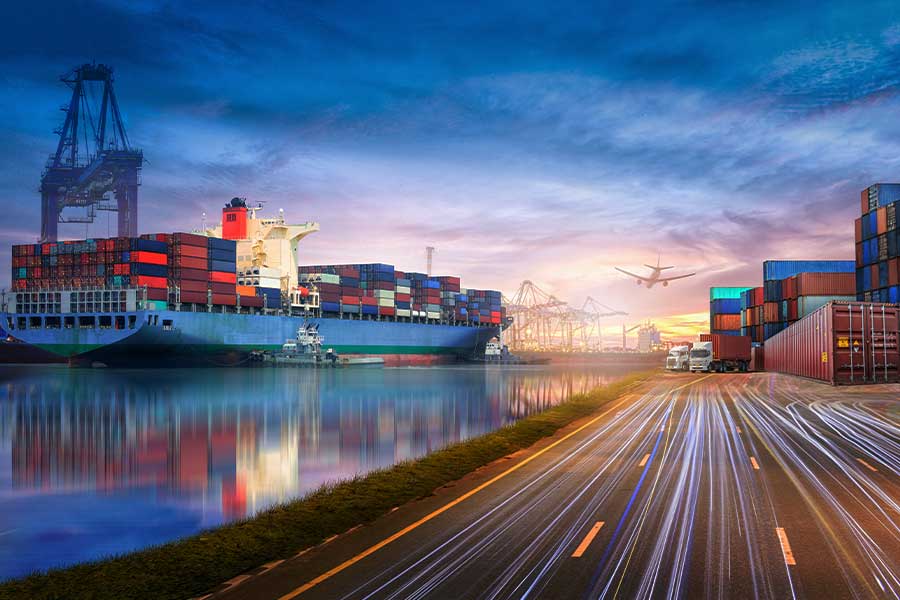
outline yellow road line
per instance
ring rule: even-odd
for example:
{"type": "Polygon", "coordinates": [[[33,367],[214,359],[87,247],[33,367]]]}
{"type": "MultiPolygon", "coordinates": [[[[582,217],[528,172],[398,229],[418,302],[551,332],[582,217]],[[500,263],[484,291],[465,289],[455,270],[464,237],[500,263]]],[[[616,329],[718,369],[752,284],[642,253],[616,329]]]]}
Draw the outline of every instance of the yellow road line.
{"type": "Polygon", "coordinates": [[[642,459],[639,463],[638,467],[644,467],[646,464],[650,456],[648,452],[642,459]]]}
{"type": "Polygon", "coordinates": [[[588,547],[604,524],[606,522],[598,521],[594,525],[571,556],[576,558],[582,556],[588,547]]]}
{"type": "Polygon", "coordinates": [[[754,470],[760,470],[760,468],[757,461],[755,457],[751,456],[750,459],[751,464],[754,470]]]}
{"type": "Polygon", "coordinates": [[[779,539],[785,563],[790,566],[797,565],[784,528],[778,527],[776,529],[776,533],[779,539]]]}
{"type": "MultiPolygon", "coordinates": [[[[561,438],[475,488],[444,505],[397,532],[370,547],[351,558],[282,596],[277,600],[290,600],[341,572],[384,547],[412,531],[512,473],[594,424],[630,399],[634,395],[628,394],[608,409],[561,438]]],[[[710,377],[710,374],[672,389],[667,393],[673,393],[710,377]]]]}
{"type": "Polygon", "coordinates": [[[864,465],[866,467],[870,470],[874,472],[875,472],[879,471],[873,466],[866,461],[861,458],[857,458],[857,461],[864,465]]]}

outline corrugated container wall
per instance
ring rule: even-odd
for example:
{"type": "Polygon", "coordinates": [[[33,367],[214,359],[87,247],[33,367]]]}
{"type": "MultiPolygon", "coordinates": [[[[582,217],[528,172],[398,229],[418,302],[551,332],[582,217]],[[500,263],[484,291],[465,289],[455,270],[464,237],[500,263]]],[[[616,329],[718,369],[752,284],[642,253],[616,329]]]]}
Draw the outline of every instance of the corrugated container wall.
{"type": "Polygon", "coordinates": [[[767,371],[773,371],[825,381],[833,385],[895,382],[900,381],[900,343],[900,305],[856,302],[830,302],[765,342],[765,367],[767,371]]]}
{"type": "Polygon", "coordinates": [[[827,273],[853,273],[856,267],[855,260],[768,260],[763,263],[763,281],[782,280],[804,272],[827,273]]]}

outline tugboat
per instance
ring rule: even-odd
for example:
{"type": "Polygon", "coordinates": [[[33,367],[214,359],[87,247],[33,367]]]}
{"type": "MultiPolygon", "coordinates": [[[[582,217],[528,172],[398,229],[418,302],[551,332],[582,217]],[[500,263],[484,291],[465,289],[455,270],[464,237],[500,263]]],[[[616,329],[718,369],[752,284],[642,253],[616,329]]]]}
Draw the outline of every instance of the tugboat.
{"type": "Polygon", "coordinates": [[[382,357],[341,357],[329,347],[323,354],[322,347],[325,338],[318,333],[319,324],[312,324],[304,322],[298,329],[296,338],[287,340],[282,346],[281,351],[273,353],[259,351],[252,353],[251,360],[278,366],[300,366],[326,368],[337,368],[347,366],[381,366],[385,363],[382,357]]]}
{"type": "Polygon", "coordinates": [[[524,358],[510,353],[508,346],[502,343],[502,339],[493,339],[486,343],[484,355],[472,357],[467,361],[471,362],[485,364],[510,365],[536,365],[549,364],[550,358],[524,358]]]}

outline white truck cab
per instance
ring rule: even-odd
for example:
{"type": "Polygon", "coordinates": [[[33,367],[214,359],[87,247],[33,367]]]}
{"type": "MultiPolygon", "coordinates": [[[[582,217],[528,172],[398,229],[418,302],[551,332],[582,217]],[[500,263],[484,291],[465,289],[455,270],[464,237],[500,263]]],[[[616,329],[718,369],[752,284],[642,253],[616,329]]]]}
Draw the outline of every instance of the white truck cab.
{"type": "Polygon", "coordinates": [[[669,351],[666,361],[666,369],[668,370],[685,371],[689,369],[690,357],[690,346],[684,345],[672,347],[669,351]]]}
{"type": "Polygon", "coordinates": [[[699,371],[704,372],[710,372],[713,361],[713,342],[695,342],[690,352],[690,371],[693,372],[699,371]]]}

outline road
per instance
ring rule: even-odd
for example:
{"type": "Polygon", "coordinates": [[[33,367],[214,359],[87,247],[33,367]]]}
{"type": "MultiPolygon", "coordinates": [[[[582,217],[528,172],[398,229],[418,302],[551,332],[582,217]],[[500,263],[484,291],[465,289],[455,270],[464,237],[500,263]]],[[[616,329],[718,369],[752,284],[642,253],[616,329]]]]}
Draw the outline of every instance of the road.
{"type": "Polygon", "coordinates": [[[213,595],[222,599],[505,598],[900,598],[900,385],[841,388],[770,374],[666,375],[532,449],[488,467],[426,499],[400,508],[390,515],[286,561],[261,569],[235,586],[213,595]]]}

